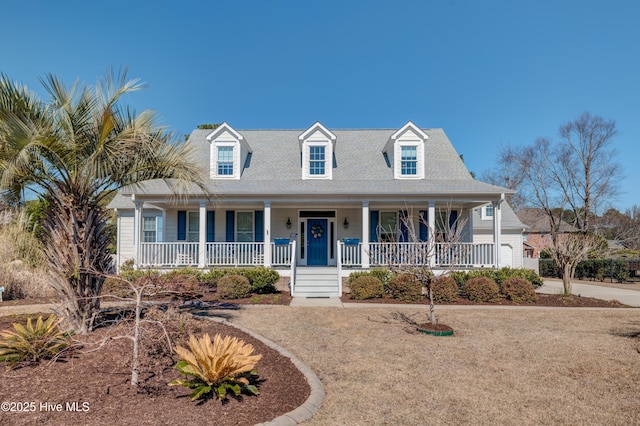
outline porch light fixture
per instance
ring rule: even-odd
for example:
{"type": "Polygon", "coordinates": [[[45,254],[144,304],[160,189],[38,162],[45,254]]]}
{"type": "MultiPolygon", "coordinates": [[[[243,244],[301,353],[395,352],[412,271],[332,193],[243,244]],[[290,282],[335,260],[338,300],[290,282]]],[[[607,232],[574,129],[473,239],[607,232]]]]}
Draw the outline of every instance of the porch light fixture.
{"type": "Polygon", "coordinates": [[[289,217],[288,218],[286,224],[287,229],[290,229],[292,225],[292,223],[289,217]]]}
{"type": "Polygon", "coordinates": [[[346,217],[345,218],[343,224],[343,226],[346,230],[349,226],[349,223],[346,217]]]}

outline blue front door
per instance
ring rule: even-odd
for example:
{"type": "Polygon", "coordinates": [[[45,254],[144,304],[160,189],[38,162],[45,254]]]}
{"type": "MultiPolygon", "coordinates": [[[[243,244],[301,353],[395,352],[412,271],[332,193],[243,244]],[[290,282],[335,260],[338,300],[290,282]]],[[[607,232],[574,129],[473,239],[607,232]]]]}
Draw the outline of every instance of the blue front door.
{"type": "Polygon", "coordinates": [[[308,252],[307,265],[327,265],[327,226],[328,222],[327,219],[308,219],[307,224],[307,230],[308,252]]]}

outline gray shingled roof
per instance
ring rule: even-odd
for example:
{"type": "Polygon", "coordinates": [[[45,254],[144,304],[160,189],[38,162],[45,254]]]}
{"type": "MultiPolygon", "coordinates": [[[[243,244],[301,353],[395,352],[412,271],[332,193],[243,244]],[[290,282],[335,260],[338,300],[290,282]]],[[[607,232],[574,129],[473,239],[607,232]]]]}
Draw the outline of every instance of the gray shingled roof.
{"type": "MultiPolygon", "coordinates": [[[[530,228],[526,232],[533,233],[549,233],[550,231],[549,218],[543,210],[538,208],[521,208],[517,214],[518,218],[530,228]]],[[[564,221],[561,221],[559,227],[559,232],[576,232],[577,228],[564,221]]]]}
{"type": "MultiPolygon", "coordinates": [[[[377,196],[396,195],[400,196],[433,195],[474,195],[494,196],[514,191],[478,181],[472,178],[459,156],[442,129],[422,129],[428,136],[425,147],[425,180],[402,180],[394,179],[392,168],[385,159],[382,151],[390,136],[398,129],[363,129],[359,130],[331,130],[336,136],[333,180],[302,180],[300,147],[298,137],[306,130],[237,130],[244,138],[253,151],[250,159],[243,170],[240,180],[211,180],[208,189],[210,193],[222,196],[243,195],[265,196],[270,195],[360,195],[377,196]]],[[[191,134],[187,142],[195,147],[196,160],[206,171],[209,167],[210,145],[206,138],[212,131],[196,129],[191,134]]],[[[163,181],[149,181],[135,189],[129,188],[121,191],[126,194],[139,193],[159,195],[170,194],[172,189],[163,181]]]]}
{"type": "MultiPolygon", "coordinates": [[[[501,209],[502,229],[508,229],[521,230],[529,227],[521,222],[518,216],[507,202],[503,202],[501,205],[501,209]]],[[[493,229],[493,220],[482,220],[480,208],[473,209],[473,229],[493,229]]]]}

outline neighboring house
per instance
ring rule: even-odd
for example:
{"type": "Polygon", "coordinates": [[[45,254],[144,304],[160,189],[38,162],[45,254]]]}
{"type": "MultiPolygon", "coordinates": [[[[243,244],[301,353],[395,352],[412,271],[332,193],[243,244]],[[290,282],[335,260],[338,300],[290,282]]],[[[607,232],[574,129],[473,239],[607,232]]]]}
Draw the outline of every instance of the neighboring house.
{"type": "Polygon", "coordinates": [[[431,260],[434,267],[450,268],[451,258],[459,268],[481,267],[522,266],[523,225],[503,199],[511,190],[478,181],[471,176],[442,129],[423,129],[409,122],[399,129],[329,130],[318,122],[305,130],[236,130],[225,122],[214,130],[194,130],[188,139],[209,179],[207,190],[212,196],[208,197],[199,189],[183,190],[176,198],[173,180],[154,180],[121,190],[109,206],[117,211],[118,230],[117,264],[133,259],[136,267],[167,268],[179,266],[208,267],[261,265],[280,268],[282,275],[291,276],[293,295],[340,295],[340,276],[346,276],[350,269],[386,266],[390,261],[406,264],[427,244],[434,244],[435,255],[431,260]],[[462,242],[456,247],[456,256],[451,257],[451,248],[436,243],[429,230],[443,231],[440,219],[447,215],[451,224],[463,223],[462,242]],[[303,283],[322,273],[327,274],[326,280],[337,284],[329,290],[303,291],[303,283]],[[415,237],[412,241],[405,223],[408,219],[415,225],[415,237]],[[401,249],[392,261],[388,256],[390,244],[401,249]]]}
{"type": "MultiPolygon", "coordinates": [[[[549,218],[543,210],[538,208],[522,208],[517,213],[519,220],[527,226],[524,236],[525,242],[529,247],[524,250],[529,252],[531,258],[538,258],[541,251],[552,245],[551,228],[549,222],[549,218]]],[[[577,229],[565,221],[561,221],[558,232],[562,234],[567,233],[572,233],[577,231],[577,229]]]]}

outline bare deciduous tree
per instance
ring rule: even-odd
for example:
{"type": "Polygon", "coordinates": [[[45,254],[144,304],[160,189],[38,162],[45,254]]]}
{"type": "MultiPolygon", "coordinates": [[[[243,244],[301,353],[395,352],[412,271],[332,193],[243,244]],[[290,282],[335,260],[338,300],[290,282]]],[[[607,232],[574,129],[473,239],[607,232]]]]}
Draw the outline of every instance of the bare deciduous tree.
{"type": "Polygon", "coordinates": [[[585,258],[595,241],[589,235],[592,230],[592,221],[598,207],[610,201],[617,193],[617,182],[621,174],[620,168],[614,160],[616,152],[610,147],[617,132],[615,122],[585,112],[576,119],[560,127],[559,132],[560,140],[555,142],[548,138],[538,138],[533,145],[516,148],[510,146],[502,150],[500,163],[514,167],[523,179],[519,189],[532,206],[542,209],[548,218],[552,237],[552,245],[549,249],[552,257],[556,260],[558,269],[562,275],[565,295],[571,293],[571,282],[575,268],[570,266],[585,258]],[[561,224],[567,211],[571,213],[572,223],[578,230],[580,234],[569,238],[559,238],[561,224]]]}
{"type": "Polygon", "coordinates": [[[445,275],[453,271],[460,260],[465,254],[465,250],[460,245],[463,238],[462,234],[467,222],[466,218],[452,216],[450,207],[445,210],[437,211],[435,219],[435,228],[429,225],[428,218],[421,215],[416,215],[410,210],[404,215],[400,215],[400,222],[405,230],[409,241],[400,241],[398,230],[385,230],[379,224],[377,232],[380,240],[380,235],[384,234],[387,238],[387,242],[380,248],[384,260],[389,270],[395,273],[411,274],[419,281],[427,292],[430,301],[429,320],[432,324],[437,324],[432,285],[436,273],[445,275]],[[420,231],[416,228],[422,226],[427,228],[428,241],[420,241],[420,231]]]}

